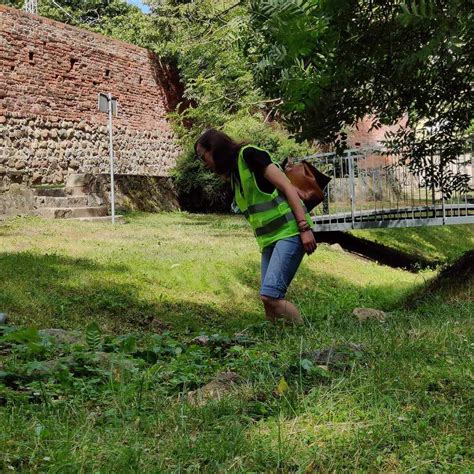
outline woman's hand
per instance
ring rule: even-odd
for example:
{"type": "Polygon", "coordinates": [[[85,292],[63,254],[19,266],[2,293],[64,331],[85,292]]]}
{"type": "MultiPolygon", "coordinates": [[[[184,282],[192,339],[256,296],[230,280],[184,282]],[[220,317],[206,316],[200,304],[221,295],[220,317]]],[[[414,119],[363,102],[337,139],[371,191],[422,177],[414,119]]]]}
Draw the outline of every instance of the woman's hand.
{"type": "Polygon", "coordinates": [[[310,255],[315,251],[317,246],[315,238],[313,232],[310,230],[306,230],[308,231],[301,232],[300,235],[305,251],[308,255],[310,255]]]}

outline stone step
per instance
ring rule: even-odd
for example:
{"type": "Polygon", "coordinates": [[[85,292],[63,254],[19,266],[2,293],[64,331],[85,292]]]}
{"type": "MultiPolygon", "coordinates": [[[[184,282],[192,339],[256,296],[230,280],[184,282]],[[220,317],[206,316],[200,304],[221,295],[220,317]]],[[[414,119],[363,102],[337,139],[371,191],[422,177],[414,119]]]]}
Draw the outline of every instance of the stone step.
{"type": "Polygon", "coordinates": [[[33,188],[33,194],[36,196],[61,197],[65,197],[66,196],[65,192],[65,188],[61,187],[62,188],[33,188]]]}
{"type": "MultiPolygon", "coordinates": [[[[68,220],[73,220],[89,222],[111,222],[112,217],[110,216],[101,216],[97,217],[86,217],[72,218],[68,220]]],[[[124,216],[120,215],[116,215],[115,218],[115,223],[121,224],[125,223],[125,221],[124,216]]]]}
{"type": "Polygon", "coordinates": [[[87,196],[88,202],[87,200],[87,204],[90,206],[96,206],[94,207],[100,206],[107,205],[106,200],[105,200],[103,195],[102,194],[94,193],[89,193],[87,196]]]}
{"type": "Polygon", "coordinates": [[[88,204],[88,196],[68,196],[64,197],[42,196],[35,196],[35,204],[37,207],[56,208],[63,208],[86,207],[88,204]]]}
{"type": "Polygon", "coordinates": [[[65,195],[74,196],[84,196],[89,194],[90,192],[90,188],[87,184],[83,186],[66,186],[64,189],[65,195]]]}
{"type": "Polygon", "coordinates": [[[66,187],[80,187],[89,186],[92,180],[93,176],[90,174],[71,174],[67,176],[66,181],[65,183],[66,187]]]}
{"type": "Polygon", "coordinates": [[[57,219],[62,218],[66,219],[73,218],[83,218],[92,217],[107,216],[108,212],[108,208],[105,206],[100,206],[98,207],[84,207],[62,208],[58,207],[50,208],[41,208],[36,210],[35,214],[42,217],[49,218],[53,218],[57,219]]]}

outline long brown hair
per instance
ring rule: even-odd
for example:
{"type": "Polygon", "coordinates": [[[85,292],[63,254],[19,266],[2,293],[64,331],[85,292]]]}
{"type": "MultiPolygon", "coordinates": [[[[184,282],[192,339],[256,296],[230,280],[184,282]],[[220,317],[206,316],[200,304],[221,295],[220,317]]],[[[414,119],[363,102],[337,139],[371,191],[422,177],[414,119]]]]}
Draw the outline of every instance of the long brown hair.
{"type": "Polygon", "coordinates": [[[196,142],[194,146],[194,150],[197,155],[197,146],[199,145],[207,151],[211,151],[214,162],[216,173],[227,176],[230,176],[237,168],[237,162],[239,153],[241,149],[246,143],[242,142],[237,142],[224,133],[215,129],[207,129],[196,142]]]}

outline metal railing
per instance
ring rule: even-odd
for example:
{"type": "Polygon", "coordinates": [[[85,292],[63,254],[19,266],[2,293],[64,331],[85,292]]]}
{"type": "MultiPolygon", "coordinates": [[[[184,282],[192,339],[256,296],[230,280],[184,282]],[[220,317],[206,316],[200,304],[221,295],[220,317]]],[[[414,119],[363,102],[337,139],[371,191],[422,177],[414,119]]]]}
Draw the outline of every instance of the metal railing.
{"type": "MultiPolygon", "coordinates": [[[[472,152],[459,156],[456,161],[444,168],[453,175],[464,174],[470,176],[470,190],[466,192],[456,191],[447,199],[440,190],[419,175],[412,173],[407,165],[400,165],[396,158],[386,155],[383,148],[347,149],[342,156],[331,153],[321,153],[302,158],[314,164],[318,169],[332,178],[325,191],[325,200],[312,212],[316,231],[325,231],[390,227],[407,227],[427,225],[442,225],[474,223],[474,160],[472,152]]],[[[439,163],[439,156],[431,156],[433,167],[439,163]]]]}

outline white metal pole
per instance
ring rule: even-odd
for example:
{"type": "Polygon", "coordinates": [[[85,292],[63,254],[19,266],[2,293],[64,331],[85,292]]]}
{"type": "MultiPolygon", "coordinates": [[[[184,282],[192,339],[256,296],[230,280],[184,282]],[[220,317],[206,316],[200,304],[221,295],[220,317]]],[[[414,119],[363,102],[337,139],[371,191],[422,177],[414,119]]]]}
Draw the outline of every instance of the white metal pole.
{"type": "Polygon", "coordinates": [[[446,214],[445,201],[444,192],[445,191],[441,190],[442,196],[442,221],[443,225],[446,225],[446,214]]]}
{"type": "Polygon", "coordinates": [[[115,208],[114,185],[114,175],[113,152],[113,144],[112,121],[112,95],[109,91],[108,96],[108,115],[109,121],[108,119],[109,133],[109,146],[110,168],[111,195],[111,202],[112,224],[116,223],[115,222],[115,208]]]}
{"type": "Polygon", "coordinates": [[[25,0],[24,5],[24,10],[29,13],[38,14],[38,9],[37,0],[25,0]]]}
{"type": "Polygon", "coordinates": [[[350,183],[351,205],[351,215],[352,227],[354,230],[355,216],[356,205],[355,200],[355,182],[354,163],[354,159],[351,153],[352,152],[348,152],[349,177],[350,183]]]}

